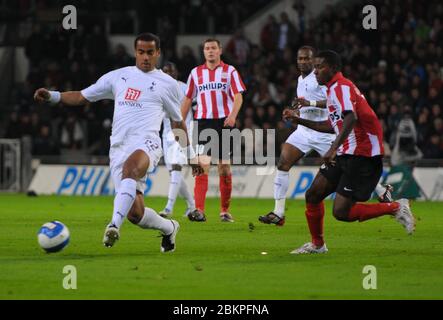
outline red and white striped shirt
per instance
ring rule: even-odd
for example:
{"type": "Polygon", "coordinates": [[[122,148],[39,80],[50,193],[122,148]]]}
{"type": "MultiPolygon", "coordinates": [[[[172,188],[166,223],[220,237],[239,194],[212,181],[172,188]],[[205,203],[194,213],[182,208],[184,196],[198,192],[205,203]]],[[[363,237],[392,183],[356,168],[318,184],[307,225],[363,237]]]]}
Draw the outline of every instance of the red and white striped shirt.
{"type": "Polygon", "coordinates": [[[338,72],[327,85],[327,103],[329,114],[329,120],[338,136],[343,126],[344,112],[349,111],[354,112],[357,118],[356,124],[351,132],[344,142],[337,151],[337,155],[341,155],[345,154],[368,157],[383,155],[384,151],[383,146],[383,133],[381,125],[375,113],[357,87],[348,79],[343,76],[341,72],[338,72]]]}
{"type": "Polygon", "coordinates": [[[234,95],[238,93],[246,90],[245,86],[238,72],[233,66],[226,64],[221,61],[219,65],[213,70],[209,69],[206,64],[195,67],[190,73],[187,84],[186,96],[190,99],[197,97],[197,107],[193,117],[196,119],[220,119],[228,116],[232,110],[233,107],[234,95]]]}

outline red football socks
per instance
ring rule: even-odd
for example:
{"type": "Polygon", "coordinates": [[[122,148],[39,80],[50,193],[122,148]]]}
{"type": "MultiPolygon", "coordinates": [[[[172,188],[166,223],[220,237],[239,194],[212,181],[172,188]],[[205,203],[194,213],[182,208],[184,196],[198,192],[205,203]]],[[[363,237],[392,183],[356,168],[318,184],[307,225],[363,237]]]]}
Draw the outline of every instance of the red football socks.
{"type": "Polygon", "coordinates": [[[312,243],[316,246],[319,247],[323,246],[324,242],[323,235],[323,228],[324,208],[324,204],[325,203],[321,202],[318,204],[306,203],[306,209],[305,213],[307,220],[312,239],[312,243]]]}
{"type": "Polygon", "coordinates": [[[219,185],[221,196],[221,212],[229,212],[230,203],[232,190],[232,175],[228,175],[226,176],[220,176],[219,185]]]}
{"type": "Polygon", "coordinates": [[[203,175],[196,176],[195,179],[194,195],[196,208],[197,209],[203,212],[204,212],[206,195],[208,188],[208,175],[206,174],[201,174],[203,175]]]}
{"type": "Polygon", "coordinates": [[[349,221],[360,221],[360,222],[371,219],[376,218],[380,216],[387,215],[391,215],[399,209],[399,203],[395,202],[390,203],[382,203],[372,204],[356,203],[351,209],[349,213],[349,221]]]}

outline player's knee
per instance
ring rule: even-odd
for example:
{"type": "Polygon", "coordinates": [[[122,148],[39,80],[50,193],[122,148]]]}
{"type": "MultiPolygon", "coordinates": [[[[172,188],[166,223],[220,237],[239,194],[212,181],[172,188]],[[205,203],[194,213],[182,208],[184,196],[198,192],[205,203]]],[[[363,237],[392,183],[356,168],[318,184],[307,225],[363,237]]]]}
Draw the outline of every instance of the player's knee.
{"type": "Polygon", "coordinates": [[[127,218],[131,223],[138,225],[137,224],[139,223],[143,216],[144,212],[143,213],[138,210],[138,209],[133,207],[133,209],[132,207],[128,213],[127,218]]]}
{"type": "Polygon", "coordinates": [[[123,169],[122,176],[123,180],[125,178],[130,178],[135,180],[143,176],[145,174],[143,173],[142,175],[142,170],[139,168],[135,166],[125,166],[123,169]]]}
{"type": "Polygon", "coordinates": [[[139,220],[138,216],[136,216],[132,214],[128,213],[127,218],[130,222],[134,224],[138,224],[140,220],[139,220]]]}
{"type": "Polygon", "coordinates": [[[127,219],[132,223],[137,225],[140,222],[141,218],[137,213],[129,212],[127,216],[127,219]]]}
{"type": "Polygon", "coordinates": [[[333,215],[337,220],[342,221],[349,221],[349,212],[346,210],[342,208],[334,208],[333,211],[333,215]]]}
{"type": "Polygon", "coordinates": [[[291,166],[291,164],[286,161],[280,161],[280,159],[277,165],[277,169],[280,171],[286,171],[286,172],[290,170],[291,166]]]}
{"type": "Polygon", "coordinates": [[[219,175],[222,176],[226,176],[231,174],[231,172],[230,165],[222,164],[220,165],[219,166],[219,175]]]}
{"type": "Polygon", "coordinates": [[[307,203],[319,203],[323,200],[321,197],[321,193],[317,190],[314,188],[310,187],[306,192],[305,195],[305,199],[307,203]]]}

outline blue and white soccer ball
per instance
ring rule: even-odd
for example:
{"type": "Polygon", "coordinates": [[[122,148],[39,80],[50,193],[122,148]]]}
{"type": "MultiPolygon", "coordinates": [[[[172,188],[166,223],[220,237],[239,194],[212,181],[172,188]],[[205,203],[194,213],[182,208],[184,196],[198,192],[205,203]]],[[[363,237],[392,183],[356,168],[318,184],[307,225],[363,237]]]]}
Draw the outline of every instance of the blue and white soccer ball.
{"type": "Polygon", "coordinates": [[[62,223],[58,221],[53,221],[44,224],[40,229],[38,233],[38,240],[39,244],[46,252],[51,253],[61,251],[69,242],[70,238],[70,234],[68,228],[62,223]]]}

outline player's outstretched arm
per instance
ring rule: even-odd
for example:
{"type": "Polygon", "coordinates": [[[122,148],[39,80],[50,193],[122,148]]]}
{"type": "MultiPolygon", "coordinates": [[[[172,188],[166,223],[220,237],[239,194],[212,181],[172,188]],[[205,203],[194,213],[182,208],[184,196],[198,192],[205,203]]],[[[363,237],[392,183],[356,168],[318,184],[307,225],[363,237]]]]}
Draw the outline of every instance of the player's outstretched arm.
{"type": "Polygon", "coordinates": [[[55,104],[61,102],[66,105],[74,106],[78,106],[86,104],[88,102],[83,96],[80,91],[70,91],[66,92],[50,91],[44,88],[36,89],[34,96],[34,100],[39,103],[43,103],[47,102],[55,104]]]}
{"type": "Polygon", "coordinates": [[[326,108],[326,101],[328,100],[318,100],[320,101],[316,101],[316,107],[322,108],[326,108]]]}
{"type": "Polygon", "coordinates": [[[334,132],[333,128],[328,120],[322,121],[321,122],[313,121],[305,119],[299,117],[296,110],[285,109],[283,113],[283,118],[284,120],[288,120],[295,124],[303,125],[304,126],[314,130],[317,131],[325,133],[334,133],[334,132]]]}

